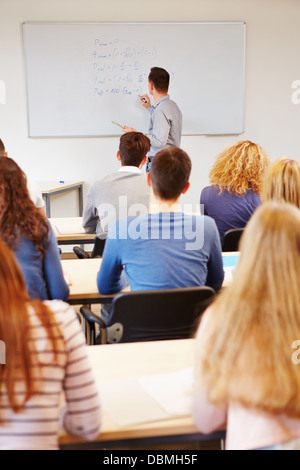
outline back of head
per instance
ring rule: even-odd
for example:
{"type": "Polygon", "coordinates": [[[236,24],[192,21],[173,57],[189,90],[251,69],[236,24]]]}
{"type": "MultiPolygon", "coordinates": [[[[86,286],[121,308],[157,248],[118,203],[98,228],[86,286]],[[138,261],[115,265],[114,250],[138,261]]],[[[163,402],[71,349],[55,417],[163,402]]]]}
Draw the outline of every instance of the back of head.
{"type": "Polygon", "coordinates": [[[150,73],[148,77],[149,82],[153,83],[154,86],[157,92],[162,93],[167,93],[168,91],[170,78],[169,74],[165,69],[157,67],[152,67],[150,73]]]}
{"type": "Polygon", "coordinates": [[[6,157],[0,157],[0,236],[13,250],[15,247],[20,234],[33,241],[36,248],[41,254],[45,252],[47,236],[49,228],[45,220],[34,205],[29,195],[27,187],[27,179],[25,174],[13,159],[6,157]]]}
{"type": "Polygon", "coordinates": [[[287,202],[292,204],[299,208],[300,208],[300,162],[286,158],[280,158],[272,163],[267,173],[262,196],[263,201],[273,200],[280,202],[287,202]]]}
{"type": "Polygon", "coordinates": [[[146,155],[150,149],[150,139],[142,133],[138,132],[129,132],[122,135],[120,139],[119,150],[122,166],[134,166],[139,167],[146,155]]]}
{"type": "Polygon", "coordinates": [[[4,144],[2,140],[0,138],[0,157],[2,157],[6,156],[6,153],[4,144]]]}
{"type": "Polygon", "coordinates": [[[252,190],[257,194],[261,193],[266,172],[269,166],[269,158],[260,146],[250,141],[239,141],[224,150],[218,157],[213,167],[210,172],[210,184],[220,187],[220,191],[226,190],[239,195],[244,195],[248,190],[252,190]]]}
{"type": "Polygon", "coordinates": [[[191,169],[191,160],[185,151],[177,147],[169,147],[158,152],[153,159],[150,170],[151,182],[154,194],[162,200],[169,201],[175,200],[179,197],[189,180],[191,169]]]}
{"type": "Polygon", "coordinates": [[[6,157],[0,157],[0,215],[3,210],[7,209],[8,206],[21,205],[25,200],[29,198],[27,187],[27,179],[25,174],[13,159],[6,157]]]}
{"type": "Polygon", "coordinates": [[[257,209],[247,225],[241,240],[241,254],[235,271],[233,283],[222,292],[213,306],[211,321],[203,347],[205,351],[205,368],[211,388],[211,399],[217,401],[224,399],[241,403],[247,407],[259,408],[271,413],[284,412],[290,415],[300,416],[300,377],[291,361],[291,346],[294,340],[300,338],[300,293],[299,289],[300,269],[300,211],[293,205],[268,202],[263,204],[257,209]],[[218,361],[212,362],[214,357],[218,357],[218,361]],[[281,380],[274,379],[277,375],[281,380]]]}

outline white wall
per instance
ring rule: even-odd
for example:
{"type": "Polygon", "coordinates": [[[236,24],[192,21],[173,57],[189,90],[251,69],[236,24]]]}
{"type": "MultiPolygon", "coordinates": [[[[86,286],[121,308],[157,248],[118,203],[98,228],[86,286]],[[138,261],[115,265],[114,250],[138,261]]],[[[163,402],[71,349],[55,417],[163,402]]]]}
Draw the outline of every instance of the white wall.
{"type": "MultiPolygon", "coordinates": [[[[79,21],[83,22],[122,21],[245,21],[247,25],[245,133],[241,136],[188,136],[182,138],[182,148],[187,151],[192,160],[191,188],[183,198],[184,203],[198,204],[201,189],[208,183],[208,173],[217,154],[227,145],[241,139],[249,139],[260,144],[269,154],[272,160],[282,155],[300,160],[300,106],[291,103],[292,81],[300,79],[299,60],[300,25],[300,0],[184,0],[108,0],[0,0],[0,79],[6,82],[7,92],[6,105],[0,104],[0,137],[4,142],[10,156],[15,159],[29,176],[37,181],[68,179],[80,179],[85,181],[85,195],[91,181],[119,168],[115,156],[118,145],[118,138],[29,139],[27,135],[27,109],[21,24],[25,21],[79,21]]],[[[75,193],[69,193],[62,197],[56,197],[52,204],[52,216],[78,215],[75,193]]]]}

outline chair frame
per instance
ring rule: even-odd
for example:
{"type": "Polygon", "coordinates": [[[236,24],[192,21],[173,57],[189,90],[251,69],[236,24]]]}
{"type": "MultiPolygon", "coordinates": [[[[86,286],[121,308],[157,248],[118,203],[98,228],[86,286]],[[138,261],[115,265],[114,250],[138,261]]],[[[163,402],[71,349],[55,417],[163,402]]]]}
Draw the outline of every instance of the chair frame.
{"type": "Polygon", "coordinates": [[[112,301],[112,311],[108,325],[106,324],[87,307],[81,307],[80,311],[86,323],[86,338],[88,344],[99,344],[98,339],[96,341],[96,324],[99,328],[100,338],[100,344],[108,344],[123,342],[150,341],[169,339],[176,339],[192,337],[195,331],[200,316],[215,298],[216,293],[212,288],[205,286],[195,287],[127,292],[116,294],[112,301]],[[184,313],[188,314],[188,319],[184,318],[184,313]],[[156,322],[152,321],[156,314],[156,322]]]}
{"type": "Polygon", "coordinates": [[[92,249],[91,255],[86,251],[82,248],[78,246],[73,246],[73,251],[79,259],[85,259],[101,257],[103,253],[107,234],[107,232],[103,232],[100,237],[95,235],[93,250],[92,249]]]}

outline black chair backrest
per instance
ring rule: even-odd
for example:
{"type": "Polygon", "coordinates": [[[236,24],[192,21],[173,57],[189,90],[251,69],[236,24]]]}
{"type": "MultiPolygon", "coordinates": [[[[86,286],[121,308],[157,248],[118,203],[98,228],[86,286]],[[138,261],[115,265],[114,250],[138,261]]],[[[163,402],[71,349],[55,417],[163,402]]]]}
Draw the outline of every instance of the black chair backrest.
{"type": "Polygon", "coordinates": [[[91,258],[100,257],[102,257],[105,245],[107,233],[103,233],[102,235],[101,233],[101,237],[96,236],[95,239],[94,246],[91,254],[91,258]]]}
{"type": "Polygon", "coordinates": [[[244,228],[235,228],[237,229],[233,229],[226,231],[223,238],[222,247],[222,251],[224,252],[239,251],[239,242],[244,230],[244,228]]]}
{"type": "Polygon", "coordinates": [[[91,258],[102,257],[103,251],[104,251],[105,243],[107,235],[107,232],[103,232],[100,236],[100,237],[96,236],[94,240],[94,244],[93,249],[91,253],[91,255],[86,251],[82,248],[78,246],[73,246],[73,251],[79,259],[87,259],[91,258]]]}
{"type": "Polygon", "coordinates": [[[107,330],[107,339],[109,343],[118,342],[129,342],[163,340],[172,339],[180,339],[192,337],[198,324],[198,320],[201,314],[213,300],[216,294],[211,287],[199,287],[183,288],[163,290],[158,290],[140,291],[117,294],[114,298],[112,304],[112,312],[107,330]]]}

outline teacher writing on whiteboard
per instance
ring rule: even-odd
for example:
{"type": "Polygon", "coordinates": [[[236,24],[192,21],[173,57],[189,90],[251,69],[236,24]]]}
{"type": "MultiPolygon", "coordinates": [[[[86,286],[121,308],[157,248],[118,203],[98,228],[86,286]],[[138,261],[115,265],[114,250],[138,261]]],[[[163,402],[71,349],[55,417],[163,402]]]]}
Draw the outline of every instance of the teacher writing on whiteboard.
{"type": "MultiPolygon", "coordinates": [[[[146,135],[150,139],[151,147],[148,156],[146,168],[146,172],[150,171],[151,162],[156,153],[165,148],[173,146],[180,147],[182,128],[182,114],[176,103],[170,99],[168,93],[170,77],[168,72],[162,68],[156,67],[152,67],[148,79],[148,86],[149,92],[155,103],[151,105],[150,97],[146,94],[140,97],[140,102],[144,108],[148,109],[150,113],[150,119],[149,130],[146,135]]],[[[133,128],[125,126],[121,129],[125,132],[136,131],[133,128]]]]}

